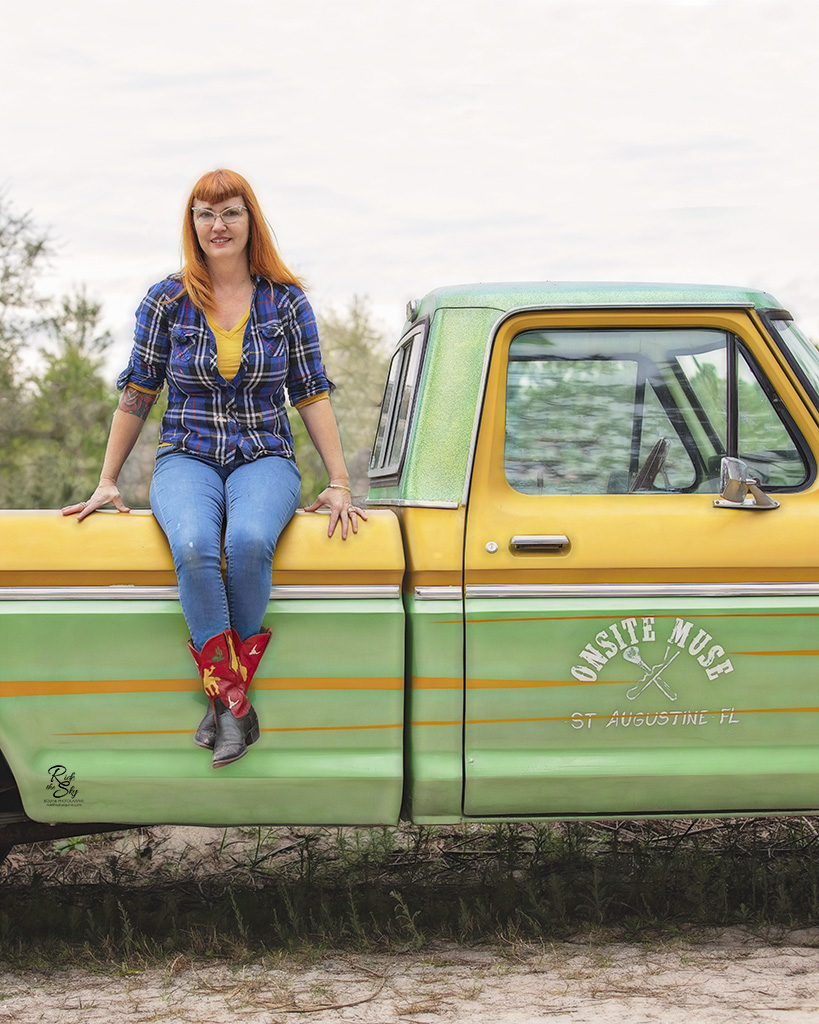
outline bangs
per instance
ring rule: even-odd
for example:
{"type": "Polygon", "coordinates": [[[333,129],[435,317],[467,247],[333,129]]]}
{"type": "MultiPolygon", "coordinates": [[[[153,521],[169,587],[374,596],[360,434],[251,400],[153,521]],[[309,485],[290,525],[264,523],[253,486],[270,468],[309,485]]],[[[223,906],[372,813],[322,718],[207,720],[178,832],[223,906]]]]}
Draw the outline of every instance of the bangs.
{"type": "Polygon", "coordinates": [[[248,188],[247,183],[240,175],[232,171],[219,169],[205,174],[197,183],[193,190],[192,195],[198,200],[211,205],[222,202],[236,196],[246,197],[248,188]]]}

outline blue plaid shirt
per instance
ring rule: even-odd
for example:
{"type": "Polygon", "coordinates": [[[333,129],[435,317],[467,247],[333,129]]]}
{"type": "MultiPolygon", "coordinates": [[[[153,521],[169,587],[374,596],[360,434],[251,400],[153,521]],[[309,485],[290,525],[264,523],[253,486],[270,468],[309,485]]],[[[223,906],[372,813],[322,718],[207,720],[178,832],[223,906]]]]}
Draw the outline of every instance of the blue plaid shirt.
{"type": "Polygon", "coordinates": [[[294,458],[293,442],[285,409],[285,392],[294,406],[331,390],[321,359],[315,316],[302,290],[294,286],[273,284],[257,278],[244,337],[239,371],[233,381],[227,381],[218,373],[216,343],[205,316],[180,289],[179,280],[172,276],[151,287],[136,313],[135,340],[128,365],[116,381],[120,391],[128,384],[157,393],[167,381],[169,402],[160,429],[160,452],[181,451],[210,459],[221,465],[228,465],[240,450],[246,462],[268,454],[294,458]]]}

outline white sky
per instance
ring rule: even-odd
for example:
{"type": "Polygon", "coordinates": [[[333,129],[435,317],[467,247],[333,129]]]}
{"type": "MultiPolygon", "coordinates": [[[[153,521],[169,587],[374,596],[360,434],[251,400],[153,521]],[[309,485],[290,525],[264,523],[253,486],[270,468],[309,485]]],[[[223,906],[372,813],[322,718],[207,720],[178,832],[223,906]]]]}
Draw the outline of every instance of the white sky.
{"type": "Polygon", "coordinates": [[[58,292],[83,283],[104,304],[105,324],[118,338],[113,364],[126,360],[134,309],[146,286],[178,267],[182,204],[198,175],[219,165],[237,169],[254,184],[288,263],[307,279],[315,307],[344,304],[355,294],[367,296],[392,339],[400,332],[406,301],[440,285],[477,280],[672,280],[761,286],[774,293],[816,338],[819,334],[819,0],[233,0],[232,4],[183,0],[8,0],[0,34],[1,185],[14,203],[51,232],[60,250],[48,288],[58,292]]]}

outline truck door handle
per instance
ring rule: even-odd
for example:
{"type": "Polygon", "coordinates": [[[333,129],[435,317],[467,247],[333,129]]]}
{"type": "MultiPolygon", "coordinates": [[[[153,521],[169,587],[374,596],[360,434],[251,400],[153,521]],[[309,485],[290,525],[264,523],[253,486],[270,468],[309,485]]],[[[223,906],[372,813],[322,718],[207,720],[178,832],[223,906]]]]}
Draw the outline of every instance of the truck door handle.
{"type": "Polygon", "coordinates": [[[566,553],[570,546],[569,538],[564,535],[514,535],[510,541],[510,547],[513,552],[530,553],[566,553]]]}

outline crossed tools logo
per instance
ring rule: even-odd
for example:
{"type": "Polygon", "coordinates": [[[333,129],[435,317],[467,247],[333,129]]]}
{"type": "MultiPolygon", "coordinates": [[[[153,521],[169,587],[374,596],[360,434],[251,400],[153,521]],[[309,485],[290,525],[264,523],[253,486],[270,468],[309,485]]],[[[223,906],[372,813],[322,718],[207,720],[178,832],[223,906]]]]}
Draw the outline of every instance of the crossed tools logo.
{"type": "Polygon", "coordinates": [[[663,662],[658,665],[649,666],[642,658],[640,649],[636,644],[623,650],[623,658],[628,662],[637,666],[643,670],[643,675],[639,682],[626,691],[626,695],[629,700],[634,700],[642,694],[645,690],[654,685],[671,701],[677,701],[677,694],[668,685],[662,677],[661,673],[675,660],[680,653],[679,649],[671,654],[671,647],[667,644],[663,662]]]}
{"type": "Polygon", "coordinates": [[[597,681],[599,672],[613,659],[620,656],[631,666],[641,670],[642,674],[626,691],[626,697],[633,702],[650,688],[655,688],[670,701],[677,701],[678,695],[664,675],[680,655],[684,653],[693,658],[711,680],[733,671],[734,667],[723,646],[715,642],[711,633],[696,626],[693,620],[676,618],[664,640],[657,636],[659,627],[654,616],[622,618],[599,632],[578,654],[578,663],[571,668],[572,677],[585,682],[597,681]],[[659,653],[664,644],[664,655],[657,661],[655,653],[659,653]]]}

